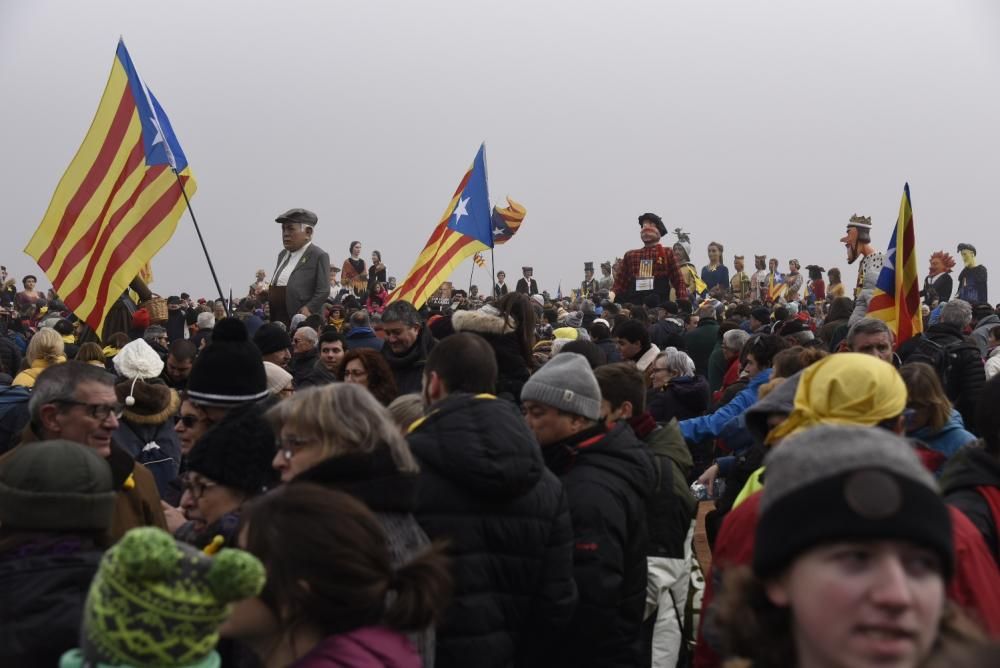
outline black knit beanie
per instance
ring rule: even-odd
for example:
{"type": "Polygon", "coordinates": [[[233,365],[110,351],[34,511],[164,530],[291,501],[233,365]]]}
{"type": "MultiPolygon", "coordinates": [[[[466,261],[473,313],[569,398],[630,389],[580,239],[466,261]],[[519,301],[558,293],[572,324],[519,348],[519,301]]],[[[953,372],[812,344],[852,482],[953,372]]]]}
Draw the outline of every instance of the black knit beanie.
{"type": "Polygon", "coordinates": [[[214,327],[211,343],[197,356],[190,375],[187,393],[193,402],[202,405],[227,407],[260,400],[268,395],[265,373],[261,354],[255,345],[250,342],[246,326],[237,318],[225,318],[214,327]]]}
{"type": "Polygon", "coordinates": [[[823,425],[787,437],[766,459],[765,482],[754,546],[753,570],[761,578],[779,575],[801,554],[817,546],[844,541],[901,540],[929,549],[940,557],[944,577],[948,579],[955,568],[950,516],[932,476],[923,466],[908,441],[884,429],[855,426],[823,425]]]}
{"type": "Polygon", "coordinates": [[[188,470],[198,473],[217,483],[243,492],[251,496],[259,494],[277,484],[278,476],[272,465],[275,452],[275,434],[262,415],[271,402],[261,402],[236,409],[227,414],[225,418],[206,432],[196,443],[186,457],[188,470]]]}
{"type": "Polygon", "coordinates": [[[284,349],[290,348],[292,344],[287,332],[281,325],[274,323],[268,323],[259,327],[253,338],[253,342],[263,356],[284,349]]]}

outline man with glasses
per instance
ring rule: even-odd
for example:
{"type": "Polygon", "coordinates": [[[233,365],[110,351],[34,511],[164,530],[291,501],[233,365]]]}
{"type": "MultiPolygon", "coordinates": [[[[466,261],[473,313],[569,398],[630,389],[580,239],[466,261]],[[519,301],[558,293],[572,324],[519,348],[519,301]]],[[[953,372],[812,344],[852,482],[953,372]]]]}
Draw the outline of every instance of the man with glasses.
{"type": "Polygon", "coordinates": [[[116,540],[129,530],[141,526],[166,526],[155,481],[151,473],[111,440],[124,407],[118,401],[114,387],[114,377],[102,369],[83,362],[72,361],[50,367],[38,376],[29,403],[30,422],[21,435],[21,447],[30,447],[33,441],[63,439],[79,443],[93,450],[108,462],[112,471],[113,484],[117,494],[114,515],[109,533],[111,539],[116,540]]]}
{"type": "Polygon", "coordinates": [[[143,338],[146,342],[157,354],[162,360],[166,360],[168,353],[169,339],[165,328],[159,325],[151,325],[144,330],[143,338]]]}

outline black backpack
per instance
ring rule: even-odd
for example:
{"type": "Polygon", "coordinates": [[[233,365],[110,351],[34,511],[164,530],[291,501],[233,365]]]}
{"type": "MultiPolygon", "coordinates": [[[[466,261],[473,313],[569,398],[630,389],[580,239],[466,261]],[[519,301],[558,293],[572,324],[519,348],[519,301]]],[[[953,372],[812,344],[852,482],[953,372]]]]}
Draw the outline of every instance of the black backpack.
{"type": "Polygon", "coordinates": [[[907,359],[906,363],[912,363],[919,362],[927,364],[934,368],[948,397],[954,402],[958,392],[954,392],[951,381],[953,369],[958,362],[961,350],[967,348],[971,345],[962,340],[956,341],[946,344],[938,343],[925,335],[920,337],[919,343],[914,351],[907,359]]]}

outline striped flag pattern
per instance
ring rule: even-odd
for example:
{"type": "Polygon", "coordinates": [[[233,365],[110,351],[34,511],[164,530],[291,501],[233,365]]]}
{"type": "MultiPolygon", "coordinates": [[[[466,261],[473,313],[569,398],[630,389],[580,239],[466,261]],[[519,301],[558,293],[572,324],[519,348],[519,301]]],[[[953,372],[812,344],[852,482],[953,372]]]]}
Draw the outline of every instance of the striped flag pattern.
{"type": "Polygon", "coordinates": [[[386,304],[401,300],[409,301],[416,308],[423,306],[426,302],[464,259],[493,246],[490,224],[490,210],[486,176],[485,147],[481,146],[473,163],[466,172],[440,220],[407,276],[387,298],[386,304]]]}
{"type": "Polygon", "coordinates": [[[495,246],[502,245],[511,240],[519,229],[526,215],[525,207],[508,196],[507,200],[508,206],[504,208],[494,206],[491,221],[492,234],[495,246]]]}
{"type": "Polygon", "coordinates": [[[907,182],[904,188],[897,222],[888,246],[885,263],[879,275],[874,293],[868,307],[868,316],[883,320],[894,333],[897,347],[923,330],[920,296],[920,287],[918,278],[915,245],[915,235],[909,187],[907,182]]]}
{"type": "Polygon", "coordinates": [[[58,185],[45,215],[24,251],[35,259],[67,307],[101,335],[106,314],[115,301],[171,237],[186,205],[175,169],[189,198],[197,187],[163,108],[138,76],[124,44],[120,40],[109,79],[90,129],[77,153],[58,185]]]}

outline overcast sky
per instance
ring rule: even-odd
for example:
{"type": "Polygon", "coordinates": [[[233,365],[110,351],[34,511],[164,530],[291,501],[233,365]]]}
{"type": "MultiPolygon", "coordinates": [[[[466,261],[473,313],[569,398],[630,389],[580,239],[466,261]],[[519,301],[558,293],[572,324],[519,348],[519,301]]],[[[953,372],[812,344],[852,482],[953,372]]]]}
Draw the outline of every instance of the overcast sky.
{"type": "MultiPolygon", "coordinates": [[[[293,206],[312,209],[320,218],[315,239],[339,266],[352,239],[382,251],[390,275],[405,276],[482,141],[486,141],[491,195],[496,203],[508,194],[527,206],[527,220],[514,240],[496,251],[497,266],[516,279],[521,264],[532,264],[542,289],[570,288],[582,280],[583,261],[610,259],[640,245],[637,215],[648,210],[691,232],[699,268],[713,239],[725,244],[726,256],[763,254],[842,268],[845,282],[853,285],[858,268],[847,266],[839,239],[852,212],[873,216],[873,244],[884,250],[897,214],[904,181],[911,185],[921,279],[932,251],[971,241],[991,271],[991,300],[1000,301],[997,209],[1000,101],[1000,3],[989,0],[923,0],[562,2],[527,0],[444,2],[140,2],[0,1],[0,177],[4,262],[14,277],[39,270],[23,250],[93,119],[121,34],[141,75],[166,109],[200,186],[193,204],[225,291],[243,295],[258,266],[273,271],[281,240],[274,216],[293,206]]],[[[212,283],[188,216],[154,262],[154,291],[212,296],[212,283]]],[[[469,282],[468,260],[452,279],[462,287],[469,282]]],[[[475,283],[489,285],[486,271],[477,269],[475,283]]]]}

